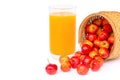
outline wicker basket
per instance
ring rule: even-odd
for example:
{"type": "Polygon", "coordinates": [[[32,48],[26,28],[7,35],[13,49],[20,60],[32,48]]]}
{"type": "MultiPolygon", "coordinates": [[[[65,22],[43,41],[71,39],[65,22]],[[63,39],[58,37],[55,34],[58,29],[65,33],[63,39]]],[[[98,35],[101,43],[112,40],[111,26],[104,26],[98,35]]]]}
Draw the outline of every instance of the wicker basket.
{"type": "Polygon", "coordinates": [[[107,60],[118,58],[120,55],[120,13],[115,11],[102,11],[100,12],[91,14],[86,17],[81,24],[79,28],[78,37],[78,41],[80,44],[81,45],[85,39],[85,28],[86,24],[90,24],[94,19],[99,18],[103,18],[103,17],[107,20],[108,20],[109,23],[112,27],[115,38],[115,39],[112,51],[110,53],[109,58],[108,56],[107,60]]]}

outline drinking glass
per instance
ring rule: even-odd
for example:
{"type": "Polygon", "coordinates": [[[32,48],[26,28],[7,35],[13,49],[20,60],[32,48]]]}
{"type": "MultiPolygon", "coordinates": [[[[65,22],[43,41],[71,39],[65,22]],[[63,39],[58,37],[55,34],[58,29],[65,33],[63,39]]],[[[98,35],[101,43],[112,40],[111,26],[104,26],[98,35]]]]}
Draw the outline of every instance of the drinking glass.
{"type": "Polygon", "coordinates": [[[50,51],[52,54],[61,56],[64,55],[69,55],[73,53],[74,53],[76,45],[75,46],[76,42],[75,43],[76,39],[76,19],[75,6],[50,6],[49,20],[49,24],[50,40],[50,51]]]}

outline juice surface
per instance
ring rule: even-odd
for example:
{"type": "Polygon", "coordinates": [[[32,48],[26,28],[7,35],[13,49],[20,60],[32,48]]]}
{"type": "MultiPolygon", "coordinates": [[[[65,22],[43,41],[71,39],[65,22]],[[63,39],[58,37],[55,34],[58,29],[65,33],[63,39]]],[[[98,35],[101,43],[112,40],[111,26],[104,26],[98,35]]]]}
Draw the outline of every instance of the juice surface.
{"type": "Polygon", "coordinates": [[[72,13],[68,12],[58,12],[54,13],[51,13],[50,16],[50,50],[52,54],[62,55],[66,55],[71,54],[75,51],[75,39],[76,35],[75,37],[76,29],[76,15],[72,13]]]}

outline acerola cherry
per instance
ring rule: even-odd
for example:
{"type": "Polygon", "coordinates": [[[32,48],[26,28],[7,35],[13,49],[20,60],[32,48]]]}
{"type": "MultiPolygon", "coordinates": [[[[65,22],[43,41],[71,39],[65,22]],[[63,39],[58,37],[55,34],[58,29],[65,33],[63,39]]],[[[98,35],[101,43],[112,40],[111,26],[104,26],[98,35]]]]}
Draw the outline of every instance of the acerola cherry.
{"type": "Polygon", "coordinates": [[[93,49],[92,50],[97,52],[98,54],[99,48],[97,47],[93,47],[93,49]]]}
{"type": "Polygon", "coordinates": [[[110,24],[105,24],[103,27],[104,31],[108,32],[109,33],[113,32],[112,28],[110,24]]]}
{"type": "Polygon", "coordinates": [[[95,60],[93,59],[90,64],[90,67],[92,71],[98,71],[101,67],[101,63],[97,60],[95,60]]]}
{"type": "Polygon", "coordinates": [[[91,25],[87,25],[85,28],[86,32],[89,33],[96,33],[98,29],[98,26],[94,24],[89,24],[91,25]]]}
{"type": "Polygon", "coordinates": [[[88,33],[86,37],[88,40],[92,42],[97,39],[97,35],[95,34],[88,33]]]}
{"type": "Polygon", "coordinates": [[[60,63],[67,62],[68,62],[70,58],[68,57],[70,56],[64,55],[66,56],[61,56],[59,57],[59,61],[60,63]]]}
{"type": "Polygon", "coordinates": [[[81,51],[76,51],[74,55],[78,57],[80,57],[82,53],[81,51]]]}
{"type": "Polygon", "coordinates": [[[108,49],[109,47],[109,42],[106,40],[102,41],[100,43],[100,48],[103,48],[101,47],[106,48],[108,49]]]}
{"type": "Polygon", "coordinates": [[[89,70],[89,66],[85,64],[79,64],[77,67],[77,73],[81,75],[86,75],[87,74],[89,70]]]}
{"type": "Polygon", "coordinates": [[[53,75],[56,74],[56,73],[58,69],[57,65],[55,64],[48,64],[45,69],[46,71],[49,75],[53,75]]]}
{"type": "Polygon", "coordinates": [[[87,40],[84,40],[83,44],[87,44],[92,47],[93,47],[93,43],[90,41],[86,39],[87,40]]]}
{"type": "Polygon", "coordinates": [[[106,48],[100,48],[99,50],[99,54],[103,59],[104,57],[104,59],[108,57],[109,55],[110,54],[108,49],[106,48]]]}
{"type": "Polygon", "coordinates": [[[106,31],[104,31],[100,32],[100,34],[98,35],[98,39],[102,41],[108,39],[109,35],[106,31]]]}
{"type": "Polygon", "coordinates": [[[92,22],[98,26],[101,26],[102,22],[102,19],[97,19],[92,22]]]}
{"type": "Polygon", "coordinates": [[[71,67],[71,63],[69,62],[65,62],[61,63],[61,66],[60,67],[63,72],[67,72],[70,71],[71,67]]]}
{"type": "Polygon", "coordinates": [[[104,61],[104,60],[101,56],[97,55],[95,57],[94,55],[94,60],[95,60],[99,61],[101,66],[103,65],[104,61]]]}
{"type": "Polygon", "coordinates": [[[89,54],[90,57],[92,58],[97,55],[98,55],[98,52],[94,50],[92,50],[89,54]]]}
{"type": "Polygon", "coordinates": [[[108,39],[108,42],[111,44],[115,43],[114,42],[114,36],[110,36],[108,39]]]}
{"type": "Polygon", "coordinates": [[[102,26],[106,24],[110,24],[109,23],[104,17],[102,20],[102,26]]]}
{"type": "Polygon", "coordinates": [[[81,48],[82,53],[84,54],[88,54],[92,49],[92,47],[87,44],[83,44],[81,48]]]}
{"type": "Polygon", "coordinates": [[[96,39],[93,43],[95,47],[99,47],[100,45],[101,40],[100,42],[100,40],[96,39]]]}
{"type": "Polygon", "coordinates": [[[80,59],[76,56],[72,56],[70,59],[70,60],[72,67],[72,68],[76,68],[80,63],[80,59]]]}
{"type": "Polygon", "coordinates": [[[89,65],[92,60],[92,58],[88,56],[85,56],[84,61],[83,59],[83,64],[89,65]]]}

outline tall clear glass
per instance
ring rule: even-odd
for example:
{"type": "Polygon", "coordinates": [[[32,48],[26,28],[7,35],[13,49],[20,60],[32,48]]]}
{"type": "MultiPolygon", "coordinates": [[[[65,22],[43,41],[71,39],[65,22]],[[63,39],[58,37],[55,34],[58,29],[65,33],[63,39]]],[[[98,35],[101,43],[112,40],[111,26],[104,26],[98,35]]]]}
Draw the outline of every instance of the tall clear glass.
{"type": "Polygon", "coordinates": [[[76,39],[76,19],[75,6],[51,6],[50,9],[49,17],[49,21],[50,25],[49,23],[50,40],[50,52],[55,55],[69,55],[73,53],[74,53],[76,45],[75,46],[76,42],[75,43],[76,39]]]}

